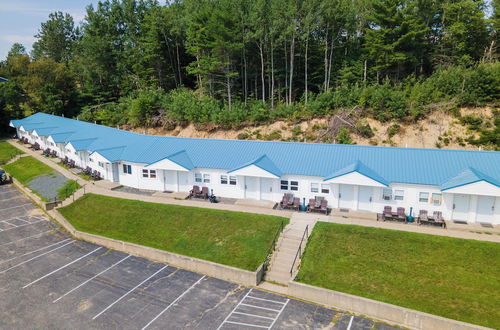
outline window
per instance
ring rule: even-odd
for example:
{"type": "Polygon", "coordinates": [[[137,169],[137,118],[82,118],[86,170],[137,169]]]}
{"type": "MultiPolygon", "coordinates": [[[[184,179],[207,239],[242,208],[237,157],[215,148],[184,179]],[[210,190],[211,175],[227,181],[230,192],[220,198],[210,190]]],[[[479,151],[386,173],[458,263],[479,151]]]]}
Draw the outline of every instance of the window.
{"type": "Polygon", "coordinates": [[[78,152],[76,151],[73,153],[76,155],[78,155],[78,152]]]}
{"type": "Polygon", "coordinates": [[[231,176],[230,175],[229,180],[230,185],[235,185],[237,184],[237,180],[236,176],[231,176]]]}
{"type": "Polygon", "coordinates": [[[142,171],[144,179],[145,178],[156,178],[156,170],[150,170],[144,169],[142,171]]]}
{"type": "Polygon", "coordinates": [[[228,180],[227,175],[221,175],[221,179],[220,183],[223,184],[228,184],[228,180]]]}
{"type": "Polygon", "coordinates": [[[394,200],[402,200],[400,201],[404,200],[404,191],[402,190],[395,190],[394,196],[394,200]]]}
{"type": "Polygon", "coordinates": [[[330,185],[328,184],[321,184],[321,193],[328,194],[329,194],[330,190],[330,185]]]}
{"type": "Polygon", "coordinates": [[[440,206],[442,202],[442,194],[438,193],[432,193],[432,196],[431,201],[432,205],[436,206],[440,206]]]}
{"type": "Polygon", "coordinates": [[[102,162],[98,162],[98,164],[100,167],[104,168],[104,163],[102,162]]]}
{"type": "Polygon", "coordinates": [[[427,192],[420,192],[419,195],[419,202],[426,203],[430,202],[429,201],[429,193],[427,192]]]}
{"type": "Polygon", "coordinates": [[[194,178],[195,182],[201,183],[202,182],[202,178],[201,173],[194,173],[194,178]]]}
{"type": "Polygon", "coordinates": [[[319,184],[317,183],[311,183],[311,192],[314,193],[318,193],[319,191],[319,184]]]}
{"type": "Polygon", "coordinates": [[[281,180],[280,183],[280,189],[283,190],[288,190],[288,181],[286,180],[281,180]]]}
{"type": "Polygon", "coordinates": [[[294,191],[298,191],[298,181],[290,181],[290,190],[294,191]]]}
{"type": "Polygon", "coordinates": [[[392,198],[392,190],[390,189],[384,188],[383,191],[383,197],[382,195],[383,200],[391,200],[392,198]]]}
{"type": "Polygon", "coordinates": [[[94,162],[92,158],[89,158],[90,163],[91,162],[94,162]]]}
{"type": "Polygon", "coordinates": [[[203,174],[203,182],[206,183],[210,183],[210,174],[203,174]]]}
{"type": "Polygon", "coordinates": [[[123,172],[126,174],[132,174],[131,165],[123,164],[123,172]]]}

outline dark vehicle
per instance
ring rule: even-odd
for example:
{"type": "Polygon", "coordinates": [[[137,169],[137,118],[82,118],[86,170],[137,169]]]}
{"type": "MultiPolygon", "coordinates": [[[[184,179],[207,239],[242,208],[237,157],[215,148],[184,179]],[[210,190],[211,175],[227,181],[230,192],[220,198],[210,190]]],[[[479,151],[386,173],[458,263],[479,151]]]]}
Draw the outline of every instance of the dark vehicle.
{"type": "Polygon", "coordinates": [[[4,170],[0,169],[0,184],[5,184],[9,182],[9,180],[8,176],[4,170]]]}

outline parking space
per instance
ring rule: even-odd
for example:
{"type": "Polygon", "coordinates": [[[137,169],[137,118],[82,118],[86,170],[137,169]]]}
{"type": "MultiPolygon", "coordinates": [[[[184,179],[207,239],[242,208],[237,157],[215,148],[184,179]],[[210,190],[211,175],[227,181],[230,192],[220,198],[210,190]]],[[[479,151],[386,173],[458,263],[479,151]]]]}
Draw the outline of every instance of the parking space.
{"type": "MultiPolygon", "coordinates": [[[[334,310],[256,289],[252,289],[171,266],[154,262],[71,238],[43,215],[28,210],[11,218],[1,213],[0,222],[13,225],[0,232],[0,324],[0,328],[41,328],[60,329],[64,328],[105,329],[316,329],[365,329],[382,327],[370,320],[343,314],[334,310]]],[[[17,194],[8,186],[0,186],[0,194],[8,192],[9,198],[29,200],[17,194]]]]}

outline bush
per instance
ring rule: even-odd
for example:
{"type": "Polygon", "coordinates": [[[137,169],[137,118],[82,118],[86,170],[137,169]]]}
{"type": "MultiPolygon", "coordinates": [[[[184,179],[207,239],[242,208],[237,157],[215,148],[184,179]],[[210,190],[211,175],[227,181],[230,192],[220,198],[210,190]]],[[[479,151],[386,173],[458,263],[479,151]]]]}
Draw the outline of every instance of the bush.
{"type": "Polygon", "coordinates": [[[393,124],[387,129],[387,133],[389,137],[390,138],[391,138],[398,133],[400,129],[400,125],[398,124],[393,124]]]}
{"type": "Polygon", "coordinates": [[[337,139],[339,144],[352,144],[353,142],[350,136],[349,130],[345,127],[341,127],[337,135],[337,139]]]}
{"type": "Polygon", "coordinates": [[[68,180],[61,188],[57,190],[59,200],[64,200],[70,196],[81,187],[75,180],[68,180]]]}
{"type": "Polygon", "coordinates": [[[360,125],[356,126],[356,129],[359,135],[365,138],[370,138],[374,136],[374,134],[369,124],[365,124],[367,125],[360,125]]]}

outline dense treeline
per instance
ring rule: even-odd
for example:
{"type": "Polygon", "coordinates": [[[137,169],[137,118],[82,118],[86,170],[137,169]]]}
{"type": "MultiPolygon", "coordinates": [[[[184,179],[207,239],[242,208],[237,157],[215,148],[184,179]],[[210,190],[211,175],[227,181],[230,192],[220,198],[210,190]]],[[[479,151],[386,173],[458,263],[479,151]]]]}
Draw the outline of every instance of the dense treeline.
{"type": "Polygon", "coordinates": [[[0,75],[10,80],[0,84],[0,121],[38,111],[74,116],[106,124],[163,125],[189,121],[234,126],[248,121],[263,122],[278,118],[300,118],[330,114],[340,108],[360,106],[380,121],[424,116],[436,102],[457,105],[476,105],[498,102],[500,93],[500,69],[497,43],[500,24],[500,0],[493,0],[490,9],[480,0],[179,0],[163,5],[153,0],[108,0],[99,3],[96,8],[89,5],[84,23],[77,26],[69,14],[53,13],[40,27],[32,52],[28,55],[22,45],[15,44],[4,61],[0,63],[0,75]]]}

